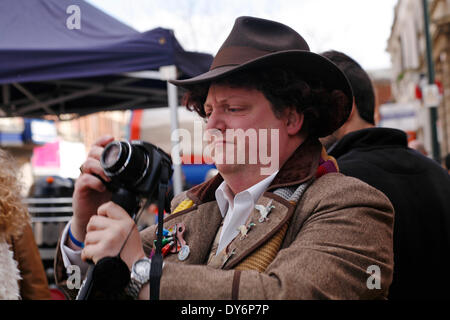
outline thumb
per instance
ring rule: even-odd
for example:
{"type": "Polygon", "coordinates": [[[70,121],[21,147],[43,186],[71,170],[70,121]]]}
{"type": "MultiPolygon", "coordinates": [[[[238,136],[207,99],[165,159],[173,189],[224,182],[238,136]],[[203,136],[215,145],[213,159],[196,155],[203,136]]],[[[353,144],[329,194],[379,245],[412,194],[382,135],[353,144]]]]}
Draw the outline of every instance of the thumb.
{"type": "Polygon", "coordinates": [[[98,215],[107,217],[115,220],[119,220],[130,217],[129,216],[129,215],[122,207],[111,201],[108,202],[103,204],[98,208],[97,215],[98,213],[98,215]]]}

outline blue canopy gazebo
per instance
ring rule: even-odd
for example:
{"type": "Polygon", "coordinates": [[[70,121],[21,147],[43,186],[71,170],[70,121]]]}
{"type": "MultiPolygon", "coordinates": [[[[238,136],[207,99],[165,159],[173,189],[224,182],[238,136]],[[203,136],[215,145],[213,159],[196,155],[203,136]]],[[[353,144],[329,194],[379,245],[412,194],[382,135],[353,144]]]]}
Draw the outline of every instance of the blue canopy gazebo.
{"type": "MultiPolygon", "coordinates": [[[[177,129],[177,118],[176,111],[179,95],[176,88],[165,80],[191,77],[207,71],[212,61],[212,55],[183,50],[171,30],[160,28],[141,33],[118,21],[83,0],[1,0],[0,8],[0,117],[41,117],[45,115],[54,115],[68,119],[100,111],[132,109],[142,109],[169,106],[172,110],[172,129],[177,129]],[[73,19],[78,19],[79,25],[72,26],[73,19]]],[[[174,180],[175,187],[180,175],[175,167],[174,180]]]]}

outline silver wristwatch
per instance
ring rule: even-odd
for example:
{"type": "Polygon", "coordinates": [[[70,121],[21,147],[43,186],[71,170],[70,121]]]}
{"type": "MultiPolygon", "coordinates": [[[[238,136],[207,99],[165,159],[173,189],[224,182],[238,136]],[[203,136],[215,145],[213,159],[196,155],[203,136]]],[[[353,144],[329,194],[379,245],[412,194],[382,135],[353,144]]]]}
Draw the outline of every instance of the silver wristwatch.
{"type": "Polygon", "coordinates": [[[134,299],[137,299],[142,288],[149,280],[150,271],[151,267],[151,259],[145,257],[133,263],[131,274],[130,281],[126,289],[126,293],[134,299]]]}

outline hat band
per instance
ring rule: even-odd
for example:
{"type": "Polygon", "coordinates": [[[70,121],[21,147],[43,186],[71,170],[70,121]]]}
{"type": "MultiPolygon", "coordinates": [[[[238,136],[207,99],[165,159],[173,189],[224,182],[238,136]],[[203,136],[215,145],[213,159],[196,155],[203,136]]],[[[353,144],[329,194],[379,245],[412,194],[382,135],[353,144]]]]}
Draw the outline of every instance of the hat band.
{"type": "Polygon", "coordinates": [[[231,46],[219,50],[219,51],[215,57],[211,66],[210,70],[216,69],[214,68],[230,65],[240,65],[252,60],[263,56],[271,53],[271,51],[257,49],[249,47],[239,46],[231,46]]]}

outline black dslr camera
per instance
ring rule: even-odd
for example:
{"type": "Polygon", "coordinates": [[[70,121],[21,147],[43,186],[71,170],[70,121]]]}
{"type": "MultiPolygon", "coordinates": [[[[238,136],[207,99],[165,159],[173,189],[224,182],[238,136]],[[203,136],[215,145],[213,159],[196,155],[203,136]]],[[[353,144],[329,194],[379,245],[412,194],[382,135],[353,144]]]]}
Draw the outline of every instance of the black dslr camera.
{"type": "Polygon", "coordinates": [[[107,184],[108,188],[113,192],[112,201],[117,204],[123,207],[131,216],[135,215],[139,208],[139,204],[142,198],[155,198],[158,188],[162,183],[167,184],[173,172],[171,159],[163,150],[149,143],[137,140],[133,141],[113,141],[106,146],[101,157],[101,165],[107,175],[111,178],[111,182],[107,184]],[[164,177],[166,171],[167,176],[164,177]]]}

